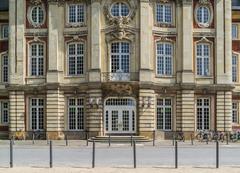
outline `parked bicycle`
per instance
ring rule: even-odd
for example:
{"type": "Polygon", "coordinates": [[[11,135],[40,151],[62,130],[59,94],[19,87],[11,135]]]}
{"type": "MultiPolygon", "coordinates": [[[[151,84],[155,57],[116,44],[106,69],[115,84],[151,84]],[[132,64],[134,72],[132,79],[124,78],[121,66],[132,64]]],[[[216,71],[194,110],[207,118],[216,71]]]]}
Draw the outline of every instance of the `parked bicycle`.
{"type": "Polygon", "coordinates": [[[232,142],[236,142],[240,140],[240,131],[234,131],[236,132],[231,132],[230,135],[230,141],[232,142]]]}

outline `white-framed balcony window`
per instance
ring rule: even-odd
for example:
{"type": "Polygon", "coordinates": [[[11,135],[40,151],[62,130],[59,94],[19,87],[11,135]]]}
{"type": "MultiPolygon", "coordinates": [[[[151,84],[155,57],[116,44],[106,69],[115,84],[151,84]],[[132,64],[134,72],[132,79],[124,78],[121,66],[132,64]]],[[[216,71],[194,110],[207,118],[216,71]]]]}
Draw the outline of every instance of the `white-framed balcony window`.
{"type": "Polygon", "coordinates": [[[9,102],[7,101],[0,101],[0,106],[1,114],[0,118],[1,122],[0,124],[7,125],[9,121],[9,102]]]}
{"type": "Polygon", "coordinates": [[[237,82],[238,80],[238,56],[234,54],[232,56],[232,82],[237,82]]]}
{"type": "Polygon", "coordinates": [[[2,39],[8,39],[9,31],[9,26],[4,24],[3,26],[2,24],[1,31],[1,35],[2,39]]]}
{"type": "Polygon", "coordinates": [[[209,130],[210,128],[210,99],[208,98],[198,98],[197,101],[196,105],[197,121],[197,130],[209,130]]]}
{"type": "Polygon", "coordinates": [[[2,82],[4,83],[8,83],[9,79],[9,64],[8,55],[6,54],[2,56],[2,69],[1,67],[2,73],[2,82]]]}
{"type": "Polygon", "coordinates": [[[68,129],[71,130],[84,130],[84,99],[82,98],[69,98],[68,101],[68,129]]]}
{"type": "Polygon", "coordinates": [[[30,98],[30,129],[33,130],[44,130],[44,116],[45,118],[44,113],[45,115],[44,110],[45,112],[44,107],[44,99],[42,98],[30,98]]]}
{"type": "Polygon", "coordinates": [[[236,101],[232,101],[232,122],[234,123],[238,123],[238,115],[239,114],[238,107],[238,102],[236,101]]]}
{"type": "Polygon", "coordinates": [[[200,76],[209,76],[210,74],[210,44],[206,43],[198,43],[196,46],[196,61],[197,75],[200,76]]]}
{"type": "Polygon", "coordinates": [[[173,19],[172,19],[173,17],[172,4],[162,3],[157,3],[156,6],[156,19],[157,23],[167,24],[171,24],[173,19]]]}
{"type": "Polygon", "coordinates": [[[157,61],[157,75],[165,76],[169,76],[173,74],[173,45],[171,43],[163,42],[159,42],[156,47],[157,61]]]}
{"type": "Polygon", "coordinates": [[[238,25],[236,24],[232,24],[232,39],[238,39],[238,25]]]}
{"type": "Polygon", "coordinates": [[[80,24],[85,22],[85,5],[81,3],[79,4],[69,4],[68,7],[68,23],[71,24],[80,24]]]}
{"type": "Polygon", "coordinates": [[[68,64],[68,75],[71,76],[75,76],[84,74],[84,43],[69,43],[68,46],[68,58],[67,56],[68,64]]]}
{"type": "Polygon", "coordinates": [[[30,53],[30,59],[29,57],[30,63],[30,76],[43,76],[44,74],[44,44],[40,43],[33,43],[29,45],[30,51],[29,49],[30,53]]]}
{"type": "Polygon", "coordinates": [[[157,129],[160,130],[168,131],[172,130],[172,99],[170,98],[161,98],[157,99],[157,129]]]}
{"type": "Polygon", "coordinates": [[[117,2],[113,4],[111,8],[111,15],[114,17],[124,17],[128,16],[130,12],[129,7],[126,3],[122,2],[117,2]]]}

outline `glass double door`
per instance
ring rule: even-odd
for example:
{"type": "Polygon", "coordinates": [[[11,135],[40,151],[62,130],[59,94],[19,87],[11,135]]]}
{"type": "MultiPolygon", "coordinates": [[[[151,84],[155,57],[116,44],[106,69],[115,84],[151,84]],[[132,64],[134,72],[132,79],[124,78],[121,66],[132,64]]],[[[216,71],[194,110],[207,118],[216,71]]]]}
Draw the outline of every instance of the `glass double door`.
{"type": "Polygon", "coordinates": [[[107,108],[105,112],[105,131],[108,133],[135,133],[135,110],[131,108],[124,107],[122,108],[118,106],[119,107],[115,107],[107,108]]]}

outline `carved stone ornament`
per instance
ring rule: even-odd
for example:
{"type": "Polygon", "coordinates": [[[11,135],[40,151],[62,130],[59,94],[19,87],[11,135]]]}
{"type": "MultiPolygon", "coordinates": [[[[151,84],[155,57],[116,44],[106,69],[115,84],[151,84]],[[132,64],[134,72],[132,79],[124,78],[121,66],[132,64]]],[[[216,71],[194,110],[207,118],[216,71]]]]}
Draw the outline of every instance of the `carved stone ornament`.
{"type": "Polygon", "coordinates": [[[127,84],[114,84],[106,86],[106,88],[104,90],[105,95],[108,96],[110,95],[117,96],[115,95],[120,96],[132,96],[133,94],[133,89],[131,85],[127,84]]]}
{"type": "Polygon", "coordinates": [[[42,0],[30,0],[30,3],[33,5],[40,5],[42,2],[42,0]]]}
{"type": "Polygon", "coordinates": [[[199,4],[204,5],[209,5],[210,3],[210,1],[208,0],[199,0],[199,4]]]}
{"type": "Polygon", "coordinates": [[[48,0],[48,3],[56,3],[59,5],[57,6],[62,6],[67,2],[79,3],[82,2],[89,3],[92,1],[88,0],[48,0]]]}

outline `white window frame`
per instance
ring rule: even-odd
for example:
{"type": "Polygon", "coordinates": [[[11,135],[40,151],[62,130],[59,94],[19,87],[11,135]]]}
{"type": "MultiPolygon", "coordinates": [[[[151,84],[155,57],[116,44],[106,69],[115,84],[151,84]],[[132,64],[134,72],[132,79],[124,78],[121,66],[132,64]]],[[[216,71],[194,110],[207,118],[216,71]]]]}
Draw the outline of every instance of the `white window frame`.
{"type": "Polygon", "coordinates": [[[29,107],[30,123],[30,129],[34,131],[44,131],[45,127],[45,100],[44,98],[39,98],[41,97],[37,98],[33,97],[34,98],[29,98],[29,107]],[[33,121],[33,114],[32,109],[35,108],[36,108],[36,129],[33,129],[33,125],[32,127],[33,121]],[[40,113],[40,109],[43,109],[43,128],[40,128],[40,116],[39,118],[40,114],[39,116],[40,113]],[[36,99],[36,102],[37,104],[33,106],[32,103],[33,99],[36,99]],[[43,105],[39,105],[40,100],[43,100],[43,105]]]}
{"type": "Polygon", "coordinates": [[[3,56],[2,54],[1,63],[2,66],[1,71],[2,77],[1,79],[2,83],[8,83],[9,81],[9,61],[8,54],[4,54],[3,56]],[[5,59],[7,62],[7,64],[5,64],[5,59]],[[7,78],[6,76],[7,74],[7,78]]]}
{"type": "Polygon", "coordinates": [[[86,14],[87,16],[86,9],[86,5],[83,3],[69,3],[71,4],[67,4],[66,9],[67,7],[67,12],[66,17],[67,25],[69,25],[75,27],[81,26],[85,25],[86,21],[86,14]],[[75,9],[74,18],[74,22],[72,21],[70,21],[70,7],[74,7],[75,9]],[[79,8],[83,8],[83,12],[80,14],[78,14],[78,6],[82,6],[80,7],[79,8]],[[83,15],[83,21],[78,21],[78,15],[81,16],[83,15]]]}
{"type": "Polygon", "coordinates": [[[130,8],[128,4],[124,2],[116,2],[112,4],[110,8],[110,12],[113,18],[114,17],[128,17],[130,13],[130,8]],[[112,12],[112,10],[115,5],[118,5],[118,11],[119,15],[118,16],[114,16],[112,12]],[[122,7],[123,3],[128,9],[128,14],[127,15],[123,15],[122,11],[122,7]]]}
{"type": "Polygon", "coordinates": [[[200,43],[202,42],[195,44],[196,58],[196,75],[199,77],[209,77],[211,74],[211,50],[212,52],[211,48],[211,44],[209,43],[200,43]],[[205,56],[204,53],[204,46],[208,46],[208,56],[205,56]],[[198,49],[197,51],[198,45],[202,46],[201,47],[201,55],[198,55],[198,49]],[[201,67],[201,69],[199,69],[198,64],[198,59],[202,60],[201,61],[200,65],[201,67]],[[208,58],[208,64],[209,65],[205,66],[205,59],[208,58]],[[206,71],[207,70],[209,71],[206,71]]]}
{"type": "Polygon", "coordinates": [[[0,103],[0,108],[1,112],[0,113],[1,113],[0,118],[0,124],[3,125],[8,125],[9,121],[9,101],[7,100],[1,100],[0,103]],[[4,117],[5,115],[4,116],[5,110],[7,112],[7,121],[5,121],[5,119],[6,117],[4,117]],[[7,108],[4,107],[4,104],[7,104],[7,108]]]}
{"type": "Polygon", "coordinates": [[[204,5],[198,5],[196,8],[195,13],[195,17],[197,24],[201,27],[209,27],[213,17],[212,16],[212,11],[211,7],[204,5]],[[204,18],[205,16],[204,12],[204,8],[206,8],[208,12],[208,21],[204,22],[204,18]],[[199,21],[198,17],[198,13],[200,8],[201,8],[200,13],[201,11],[200,17],[201,17],[199,21]]]}
{"type": "Polygon", "coordinates": [[[174,53],[174,47],[172,43],[168,42],[157,42],[156,45],[156,72],[157,76],[172,76],[173,74],[173,69],[174,57],[173,59],[174,53]],[[163,73],[161,73],[161,72],[158,61],[161,61],[159,60],[162,56],[163,60],[163,73]],[[168,72],[167,67],[167,59],[170,58],[171,60],[170,69],[171,67],[170,73],[168,72]],[[163,54],[158,54],[158,46],[162,44],[163,46],[163,54]],[[171,48],[171,55],[166,55],[166,46],[170,46],[171,48]]]}
{"type": "Polygon", "coordinates": [[[29,7],[28,11],[28,15],[26,16],[28,16],[28,20],[32,26],[36,27],[40,27],[41,26],[45,23],[46,17],[46,13],[45,8],[43,4],[39,5],[29,7]],[[37,12],[37,16],[36,17],[37,21],[35,22],[32,17],[32,13],[35,8],[38,8],[37,12]],[[38,21],[40,20],[39,12],[39,8],[41,8],[43,12],[43,19],[42,21],[38,21]]]}
{"type": "Polygon", "coordinates": [[[238,121],[239,117],[239,102],[234,100],[232,102],[232,123],[238,124],[236,123],[240,122],[238,121]]]}
{"type": "Polygon", "coordinates": [[[211,99],[207,97],[200,97],[202,98],[197,98],[196,101],[196,130],[210,130],[211,118],[211,99]],[[208,125],[205,126],[204,115],[205,109],[208,109],[208,125]],[[201,111],[201,115],[198,116],[198,109],[202,110],[201,111]],[[198,105],[198,100],[201,100],[202,102],[202,104],[200,105],[198,105]],[[204,104],[207,99],[209,104],[210,105],[204,105],[204,104]],[[198,128],[198,124],[201,124],[202,128],[200,128],[202,129],[198,128]],[[200,122],[199,116],[201,116],[201,120],[202,119],[200,122]]]}
{"type": "Polygon", "coordinates": [[[68,123],[67,127],[69,131],[84,131],[85,129],[85,110],[84,106],[85,102],[84,98],[80,97],[68,97],[67,100],[67,106],[68,104],[67,113],[67,117],[68,123]],[[70,121],[70,110],[71,108],[75,109],[75,113],[74,117],[75,123],[75,128],[71,128],[70,121]],[[81,109],[81,113],[83,113],[82,117],[78,122],[78,109],[81,109]],[[75,100],[75,105],[70,105],[70,101],[71,99],[75,100]],[[78,100],[82,100],[80,102],[83,104],[78,104],[78,100]],[[79,122],[81,125],[79,126],[78,127],[79,122]],[[80,120],[81,120],[83,121],[81,122],[80,120]],[[82,125],[82,127],[80,126],[82,125]]]}
{"type": "Polygon", "coordinates": [[[1,27],[2,35],[1,33],[2,39],[8,39],[9,35],[9,25],[5,24],[4,23],[1,27]]]}
{"type": "Polygon", "coordinates": [[[232,54],[232,82],[238,82],[239,77],[238,73],[239,71],[239,64],[238,66],[239,62],[238,55],[234,54],[232,54]]]}
{"type": "Polygon", "coordinates": [[[67,44],[67,75],[70,76],[81,76],[85,74],[85,43],[81,42],[71,42],[67,44]],[[74,58],[74,74],[70,74],[70,57],[74,58]],[[83,53],[81,54],[77,54],[77,49],[78,45],[82,46],[83,48],[83,53]],[[73,45],[74,45],[75,49],[75,53],[74,55],[70,55],[70,46],[73,45]],[[82,66],[80,66],[81,68],[79,73],[78,70],[78,58],[81,58],[82,60],[82,66]]]}
{"type": "Polygon", "coordinates": [[[163,24],[173,24],[173,4],[169,3],[156,3],[156,8],[155,13],[156,23],[163,24]],[[158,18],[158,10],[160,9],[157,9],[161,7],[159,6],[163,6],[163,12],[162,17],[163,15],[163,21],[158,20],[159,17],[160,19],[160,15],[158,18]],[[170,7],[171,11],[170,16],[171,14],[170,18],[170,21],[167,21],[166,12],[166,7],[170,7]]]}
{"type": "Polygon", "coordinates": [[[172,131],[173,127],[173,99],[171,98],[166,97],[164,98],[157,98],[157,102],[156,106],[157,104],[156,117],[156,128],[157,130],[168,131],[172,131]],[[170,109],[171,111],[170,120],[171,118],[170,122],[167,123],[171,123],[171,128],[166,128],[166,109],[170,109]],[[158,109],[162,109],[163,113],[163,117],[162,128],[159,128],[160,125],[157,124],[161,123],[158,121],[160,121],[158,117],[158,109]],[[171,102],[171,104],[170,105],[166,105],[166,100],[170,100],[171,102]],[[158,100],[162,100],[163,102],[163,104],[161,105],[158,104],[158,100]]]}
{"type": "Polygon", "coordinates": [[[29,44],[29,76],[39,77],[43,77],[45,74],[45,44],[40,42],[34,42],[29,44]],[[36,74],[33,74],[33,58],[36,58],[36,74]],[[36,45],[34,46],[36,46],[36,54],[38,55],[32,55],[32,46],[36,45]],[[43,55],[39,55],[39,50],[40,44],[43,48],[43,55]],[[43,60],[42,69],[41,71],[40,69],[40,63],[39,63],[41,59],[43,60]],[[41,73],[42,70],[42,75],[41,73]]]}
{"type": "Polygon", "coordinates": [[[232,24],[232,39],[234,40],[238,39],[238,25],[236,24],[232,24]]]}

